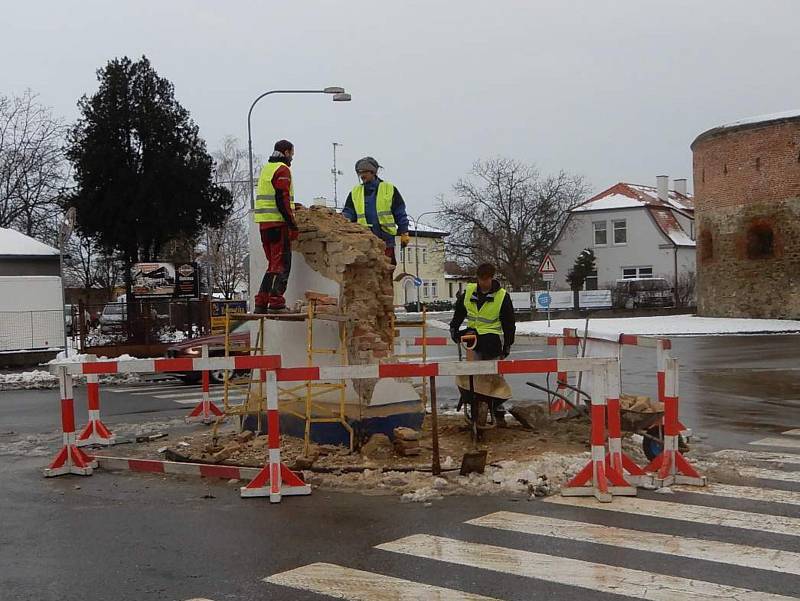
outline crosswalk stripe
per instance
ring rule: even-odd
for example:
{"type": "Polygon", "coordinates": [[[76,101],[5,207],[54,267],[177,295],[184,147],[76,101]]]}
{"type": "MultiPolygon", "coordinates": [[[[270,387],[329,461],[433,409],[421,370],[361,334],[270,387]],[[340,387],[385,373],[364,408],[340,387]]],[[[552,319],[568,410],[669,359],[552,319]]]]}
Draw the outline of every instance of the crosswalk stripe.
{"type": "Polygon", "coordinates": [[[415,601],[498,601],[494,598],[415,582],[380,574],[363,571],[326,563],[314,563],[264,578],[265,582],[317,593],[341,599],[356,601],[398,601],[402,600],[415,601]]]}
{"type": "Polygon", "coordinates": [[[465,522],[472,525],[510,531],[619,547],[728,564],[745,567],[800,575],[800,553],[772,550],[757,547],[649,532],[645,532],[566,520],[556,518],[501,511],[465,522]]]}
{"type": "MultiPolygon", "coordinates": [[[[736,468],[740,475],[746,477],[771,480],[800,483],[800,471],[790,472],[792,471],[767,470],[749,467],[736,468]]],[[[800,491],[798,493],[800,496],[800,491]]]]}
{"type": "Polygon", "coordinates": [[[800,464],[800,454],[784,453],[778,453],[762,451],[745,451],[728,449],[730,450],[722,450],[711,453],[711,455],[722,459],[750,461],[761,461],[779,463],[800,464]]]}
{"type": "Polygon", "coordinates": [[[672,486],[675,491],[699,494],[704,494],[737,499],[744,499],[762,502],[769,502],[794,505],[800,505],[800,492],[787,491],[776,489],[720,484],[714,483],[704,487],[692,486],[672,486]]]}
{"type": "MultiPolygon", "coordinates": [[[[202,388],[197,390],[182,392],[161,392],[153,395],[155,398],[164,399],[183,398],[181,397],[197,396],[202,397],[202,388]]],[[[224,389],[210,389],[210,395],[224,395],[224,389]]]]}
{"type": "Polygon", "coordinates": [[[796,439],[788,438],[778,438],[775,437],[771,438],[767,438],[755,441],[749,442],[750,445],[767,446],[787,448],[800,449],[800,438],[796,439]]]}
{"type": "Polygon", "coordinates": [[[800,436],[800,428],[796,429],[792,429],[781,433],[784,435],[796,436],[800,436]]]}
{"type": "Polygon", "coordinates": [[[738,528],[796,536],[800,536],[800,518],[789,517],[747,512],[734,510],[636,498],[615,498],[613,503],[607,504],[598,503],[592,498],[554,496],[545,499],[546,503],[617,512],[624,514],[633,514],[720,526],[738,528]]]}
{"type": "Polygon", "coordinates": [[[379,549],[419,557],[578,587],[595,591],[654,601],[672,601],[683,598],[714,600],[731,599],[738,601],[787,601],[790,597],[745,589],[698,580],[660,574],[580,560],[477,543],[473,543],[436,536],[419,534],[376,546],[379,549]]]}
{"type": "Polygon", "coordinates": [[[154,391],[174,389],[192,389],[190,388],[200,389],[200,386],[189,387],[180,383],[173,383],[166,385],[159,385],[155,386],[147,385],[142,385],[131,387],[122,388],[112,387],[103,388],[104,393],[106,391],[116,393],[146,393],[154,391]]]}

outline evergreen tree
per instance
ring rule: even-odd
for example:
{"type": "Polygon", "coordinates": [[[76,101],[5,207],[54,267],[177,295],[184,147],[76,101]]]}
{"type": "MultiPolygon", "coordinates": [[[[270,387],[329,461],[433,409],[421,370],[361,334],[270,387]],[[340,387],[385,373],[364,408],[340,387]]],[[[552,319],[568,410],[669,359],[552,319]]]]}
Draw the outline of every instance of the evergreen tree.
{"type": "Polygon", "coordinates": [[[573,292],[575,309],[579,309],[579,292],[582,288],[587,277],[596,270],[594,250],[587,248],[578,253],[573,266],[567,274],[566,279],[570,286],[573,292]]]}
{"type": "Polygon", "coordinates": [[[194,239],[204,227],[222,223],[232,206],[231,192],[213,181],[213,161],[188,112],[175,100],[173,83],[157,75],[146,56],[135,62],[126,57],[112,60],[97,73],[100,89],[90,97],[84,96],[79,102],[81,117],[71,131],[67,155],[74,168],[75,190],[67,199],[67,204],[77,209],[77,227],[84,236],[93,236],[104,249],[117,252],[127,264],[126,283],[130,284],[130,266],[138,260],[157,260],[167,242],[176,238],[194,239]]]}

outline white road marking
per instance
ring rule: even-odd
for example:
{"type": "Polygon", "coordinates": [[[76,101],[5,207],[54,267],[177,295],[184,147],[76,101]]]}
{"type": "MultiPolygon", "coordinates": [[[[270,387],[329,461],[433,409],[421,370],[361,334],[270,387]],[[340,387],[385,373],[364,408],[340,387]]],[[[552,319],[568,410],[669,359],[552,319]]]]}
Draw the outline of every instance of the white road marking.
{"type": "MultiPolygon", "coordinates": [[[[182,392],[159,392],[158,394],[152,395],[156,398],[163,399],[171,399],[184,397],[197,396],[202,397],[202,389],[182,392]]],[[[224,395],[224,391],[222,388],[210,389],[210,396],[219,395],[224,395]]]]}
{"type": "Polygon", "coordinates": [[[749,461],[761,461],[779,463],[800,464],[800,454],[784,453],[778,453],[762,451],[723,450],[722,450],[711,453],[711,455],[723,459],[749,461]]]}
{"type": "Polygon", "coordinates": [[[714,483],[704,487],[694,486],[672,486],[673,490],[684,492],[700,494],[705,494],[736,499],[740,499],[796,505],[800,505],[800,492],[787,491],[783,490],[765,488],[720,484],[714,483]]]}
{"type": "Polygon", "coordinates": [[[783,432],[781,433],[784,435],[796,436],[800,436],[800,428],[796,429],[794,429],[783,432]]]}
{"type": "Polygon", "coordinates": [[[340,599],[361,601],[498,601],[493,598],[445,588],[424,584],[380,574],[363,571],[326,563],[315,563],[263,578],[265,582],[317,593],[340,599]]]}
{"type": "MultiPolygon", "coordinates": [[[[170,383],[172,384],[151,386],[149,385],[142,385],[133,387],[119,388],[113,387],[101,388],[101,394],[106,391],[116,393],[146,393],[149,391],[154,391],[174,389],[180,388],[191,389],[191,387],[178,383],[170,383]]],[[[198,385],[194,388],[200,388],[198,385]]]]}
{"type": "Polygon", "coordinates": [[[745,567],[800,575],[800,553],[774,550],[750,546],[626,529],[539,516],[501,511],[466,522],[467,524],[510,531],[606,545],[728,564],[745,567]]]}
{"type": "Polygon", "coordinates": [[[796,536],[800,536],[800,518],[777,516],[726,509],[636,498],[616,497],[612,503],[607,504],[599,503],[593,498],[551,496],[544,501],[554,504],[616,512],[623,514],[633,514],[698,523],[796,536]]]}
{"type": "Polygon", "coordinates": [[[749,445],[767,446],[787,448],[800,449],[800,438],[796,439],[788,438],[766,438],[759,440],[750,442],[749,445]]]}
{"type": "Polygon", "coordinates": [[[441,561],[583,588],[596,592],[609,593],[653,601],[672,601],[676,599],[715,600],[732,599],[736,601],[787,601],[790,597],[766,593],[698,580],[652,573],[621,567],[489,545],[466,542],[442,537],[420,534],[376,546],[378,549],[441,561]]]}
{"type": "MultiPolygon", "coordinates": [[[[742,467],[740,468],[736,468],[740,475],[745,477],[788,482],[800,483],[800,471],[790,472],[792,471],[767,470],[751,467],[742,467]]],[[[800,495],[800,491],[796,494],[800,495]]]]}

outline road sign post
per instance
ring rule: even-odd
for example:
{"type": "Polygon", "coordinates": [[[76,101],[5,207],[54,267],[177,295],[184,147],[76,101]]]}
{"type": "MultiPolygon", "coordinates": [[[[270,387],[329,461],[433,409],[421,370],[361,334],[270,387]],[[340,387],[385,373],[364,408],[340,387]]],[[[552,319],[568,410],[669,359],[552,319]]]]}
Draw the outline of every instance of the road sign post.
{"type": "MultiPolygon", "coordinates": [[[[543,294],[538,298],[547,298],[547,303],[546,305],[547,313],[548,328],[551,324],[551,294],[550,296],[551,283],[555,278],[557,270],[555,265],[549,254],[546,254],[538,268],[538,272],[546,283],[547,287],[547,292],[543,294]]],[[[545,305],[541,301],[540,304],[545,305]]]]}

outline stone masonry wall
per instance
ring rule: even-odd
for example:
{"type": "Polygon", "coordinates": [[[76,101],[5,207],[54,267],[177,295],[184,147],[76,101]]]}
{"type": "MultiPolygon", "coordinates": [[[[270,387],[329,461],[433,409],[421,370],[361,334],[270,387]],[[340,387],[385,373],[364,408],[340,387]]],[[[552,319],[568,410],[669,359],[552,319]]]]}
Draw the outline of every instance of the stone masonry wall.
{"type": "MultiPolygon", "coordinates": [[[[394,313],[391,263],[384,253],[384,243],[362,226],[350,222],[331,209],[317,206],[306,208],[298,206],[296,212],[299,234],[294,250],[301,253],[311,268],[341,285],[339,304],[341,311],[353,319],[347,328],[348,363],[353,364],[376,363],[390,355],[393,347],[393,334],[392,329],[394,313]]],[[[365,380],[355,380],[354,384],[363,398],[368,401],[375,383],[365,380]]]]}
{"type": "Polygon", "coordinates": [[[800,318],[800,117],[793,120],[703,134],[693,144],[695,211],[698,239],[697,270],[698,314],[709,316],[783,318],[800,318]],[[772,237],[772,256],[754,257],[748,250],[752,232],[757,230],[769,232],[772,237]]]}

